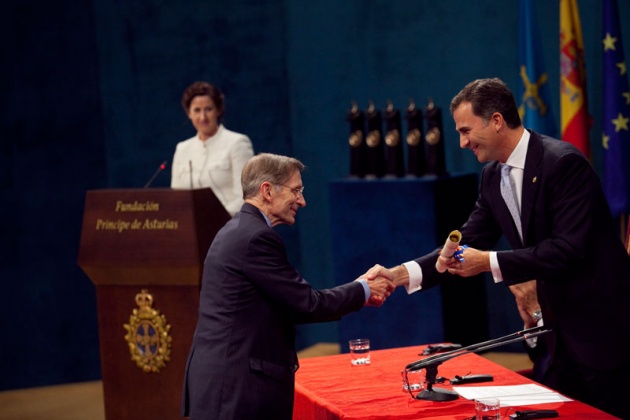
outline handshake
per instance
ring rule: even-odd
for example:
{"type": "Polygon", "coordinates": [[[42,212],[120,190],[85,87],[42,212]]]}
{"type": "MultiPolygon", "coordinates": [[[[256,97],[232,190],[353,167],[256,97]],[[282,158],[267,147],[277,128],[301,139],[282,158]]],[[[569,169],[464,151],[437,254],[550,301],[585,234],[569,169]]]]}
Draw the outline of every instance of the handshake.
{"type": "Polygon", "coordinates": [[[366,280],[370,290],[370,297],[365,306],[380,306],[385,302],[386,298],[390,296],[397,286],[403,283],[396,284],[396,280],[397,276],[396,269],[389,269],[377,264],[360,277],[358,278],[366,280]]]}
{"type": "MultiPolygon", "coordinates": [[[[443,248],[437,255],[435,269],[439,274],[447,272],[453,275],[458,275],[462,277],[470,277],[486,271],[491,271],[490,265],[489,252],[477,250],[467,246],[459,246],[463,235],[455,229],[449,235],[443,248]],[[464,249],[466,253],[466,259],[464,259],[464,249]]],[[[409,274],[405,265],[399,265],[389,269],[377,264],[359,278],[366,279],[371,292],[370,297],[366,305],[371,306],[381,306],[397,286],[409,285],[410,281],[409,274]]],[[[523,303],[524,310],[533,313],[527,306],[523,303]]],[[[523,291],[524,295],[529,291],[523,291]]],[[[524,301],[524,297],[519,300],[524,301]]]]}

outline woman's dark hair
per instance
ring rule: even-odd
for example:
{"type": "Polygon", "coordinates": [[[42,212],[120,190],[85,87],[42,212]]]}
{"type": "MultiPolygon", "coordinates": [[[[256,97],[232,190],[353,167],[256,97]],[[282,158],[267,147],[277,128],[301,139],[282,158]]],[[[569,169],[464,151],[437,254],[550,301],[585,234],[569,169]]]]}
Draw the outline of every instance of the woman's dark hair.
{"type": "Polygon", "coordinates": [[[220,117],[222,117],[224,113],[224,95],[218,88],[211,84],[203,81],[197,81],[186,88],[182,97],[181,103],[187,116],[188,115],[191,101],[197,96],[208,96],[214,103],[218,111],[220,117]]]}

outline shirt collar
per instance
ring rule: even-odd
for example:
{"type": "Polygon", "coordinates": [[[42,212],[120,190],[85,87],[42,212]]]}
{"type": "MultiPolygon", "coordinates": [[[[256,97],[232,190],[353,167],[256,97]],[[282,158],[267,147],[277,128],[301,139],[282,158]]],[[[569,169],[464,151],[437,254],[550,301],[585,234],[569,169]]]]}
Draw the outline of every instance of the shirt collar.
{"type": "Polygon", "coordinates": [[[271,228],[273,227],[268,217],[267,216],[262,210],[258,209],[263,216],[268,226],[271,228]]]}
{"type": "Polygon", "coordinates": [[[218,128],[215,134],[204,141],[199,138],[198,134],[196,134],[194,138],[200,143],[205,144],[203,145],[208,144],[208,141],[218,136],[223,129],[223,125],[219,123],[218,128]]]}
{"type": "Polygon", "coordinates": [[[527,130],[523,130],[523,133],[517,145],[506,161],[506,164],[514,168],[518,168],[524,170],[525,163],[529,140],[530,138],[530,132],[527,130]]]}

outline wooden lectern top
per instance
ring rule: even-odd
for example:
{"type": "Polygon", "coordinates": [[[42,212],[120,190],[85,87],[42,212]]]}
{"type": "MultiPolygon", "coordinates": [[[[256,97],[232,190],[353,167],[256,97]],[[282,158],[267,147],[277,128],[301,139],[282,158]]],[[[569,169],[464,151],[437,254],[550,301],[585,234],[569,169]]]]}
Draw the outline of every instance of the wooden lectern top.
{"type": "Polygon", "coordinates": [[[210,188],[191,190],[176,190],[165,188],[150,189],[121,189],[91,190],[87,192],[78,261],[79,265],[95,285],[164,285],[199,284],[205,256],[215,233],[231,218],[210,188]]]}

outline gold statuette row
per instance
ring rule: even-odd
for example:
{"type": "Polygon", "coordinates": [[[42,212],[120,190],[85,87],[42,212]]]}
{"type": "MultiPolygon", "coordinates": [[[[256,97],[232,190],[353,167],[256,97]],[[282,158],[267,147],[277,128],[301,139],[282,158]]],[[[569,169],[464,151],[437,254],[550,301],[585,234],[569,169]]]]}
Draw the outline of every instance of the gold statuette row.
{"type": "Polygon", "coordinates": [[[393,106],[392,101],[387,101],[387,105],[383,113],[376,108],[373,101],[369,101],[369,107],[365,112],[361,111],[354,101],[346,117],[350,127],[349,141],[350,155],[350,176],[357,178],[404,177],[418,177],[426,175],[446,175],[442,122],[441,110],[429,98],[429,103],[424,110],[417,108],[414,101],[410,100],[405,117],[407,124],[407,136],[402,135],[401,113],[393,106]],[[405,171],[404,157],[405,153],[404,142],[406,138],[407,167],[405,171]],[[426,121],[426,137],[424,127],[426,121]]]}

